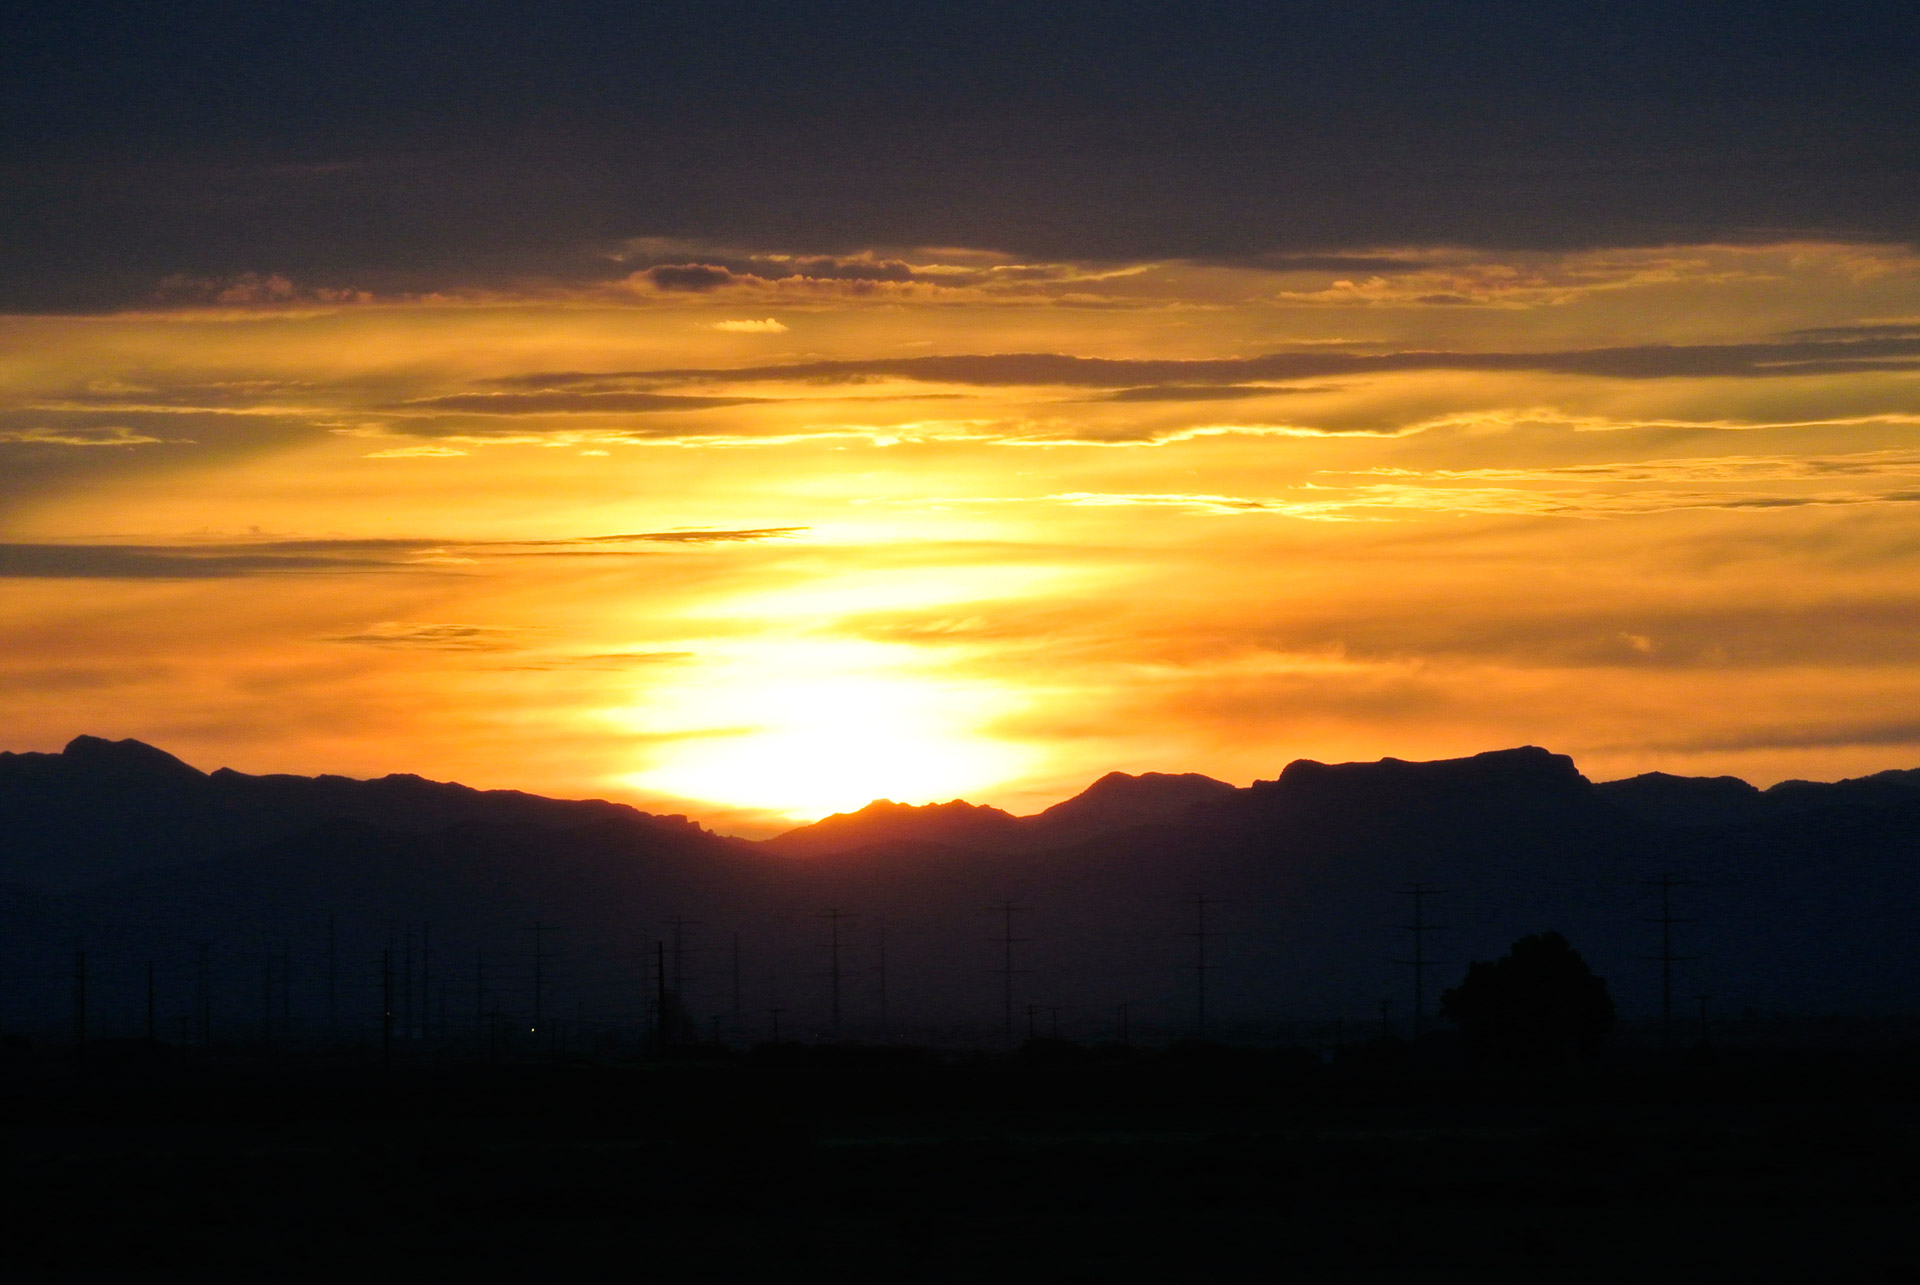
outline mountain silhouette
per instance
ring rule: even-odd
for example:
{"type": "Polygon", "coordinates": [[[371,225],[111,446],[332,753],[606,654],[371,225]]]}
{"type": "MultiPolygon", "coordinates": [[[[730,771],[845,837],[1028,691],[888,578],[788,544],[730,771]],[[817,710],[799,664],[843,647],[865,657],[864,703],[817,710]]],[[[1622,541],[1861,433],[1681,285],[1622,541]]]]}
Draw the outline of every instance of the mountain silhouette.
{"type": "Polygon", "coordinates": [[[788,855],[809,856],[899,842],[934,844],[993,852],[1032,851],[1067,846],[1108,832],[1177,819],[1195,805],[1235,794],[1234,786],[1198,774],[1128,773],[1112,772],[1096,781],[1082,793],[1031,816],[1017,817],[997,808],[974,805],[961,800],[917,806],[877,800],[857,812],[836,814],[764,841],[766,848],[788,855]]]}
{"type": "Polygon", "coordinates": [[[1067,1031],[1105,1032],[1118,1003],[1132,1004],[1136,1029],[1191,1034],[1203,909],[1212,1019],[1250,1031],[1282,1019],[1368,1018],[1386,995],[1403,1027],[1411,1006],[1406,886],[1431,883],[1428,1018],[1443,987],[1529,933],[1562,932],[1633,1016],[1658,1006],[1655,874],[1674,871],[1690,881],[1677,896],[1680,995],[1711,994],[1719,1011],[1897,1013],[1920,1001],[1920,942],[1908,922],[1920,897],[1920,773],[1756,789],[1734,780],[1647,776],[1593,785],[1568,758],[1531,746],[1436,762],[1297,763],[1244,789],[1198,776],[1109,774],[1076,798],[1026,818],[960,801],[920,808],[882,802],[757,844],[608,802],[557,800],[393,776],[372,781],[201,772],[147,745],[79,738],[64,753],[0,755],[0,977],[12,978],[0,1022],[64,1021],[72,1000],[61,969],[84,942],[102,1022],[138,1020],[144,960],[160,960],[164,1010],[195,1003],[190,959],[209,959],[211,1004],[235,1022],[261,1005],[262,975],[284,951],[311,1020],[326,958],[352,1022],[378,1012],[378,960],[431,933],[434,983],[457,997],[433,1000],[473,1020],[485,1003],[525,1013],[533,1002],[530,926],[565,929],[542,966],[547,1002],[638,1021],[650,957],[676,942],[672,972],[700,1023],[734,1012],[736,942],[742,1023],[777,1003],[792,1034],[829,1035],[828,975],[840,975],[845,1023],[871,1035],[878,1021],[882,931],[891,1021],[933,1041],[995,1038],[1003,1022],[999,904],[1013,902],[1018,1002],[1060,1007],[1067,1031]]]}
{"type": "Polygon", "coordinates": [[[1601,795],[1635,816],[1662,824],[1692,826],[1746,822],[1835,807],[1894,808],[1920,799],[1920,770],[1891,770],[1864,777],[1829,783],[1786,780],[1763,791],[1736,777],[1688,778],[1656,772],[1598,785],[1601,795]]]}
{"type": "Polygon", "coordinates": [[[402,774],[364,781],[337,776],[248,775],[224,769],[205,774],[168,753],[135,740],[111,741],[83,734],[57,754],[0,752],[0,880],[65,892],[145,869],[209,859],[301,833],[323,820],[350,820],[404,832],[423,832],[474,820],[568,828],[616,818],[638,819],[673,829],[697,828],[681,817],[654,817],[614,802],[557,800],[515,791],[483,791],[402,774]]]}

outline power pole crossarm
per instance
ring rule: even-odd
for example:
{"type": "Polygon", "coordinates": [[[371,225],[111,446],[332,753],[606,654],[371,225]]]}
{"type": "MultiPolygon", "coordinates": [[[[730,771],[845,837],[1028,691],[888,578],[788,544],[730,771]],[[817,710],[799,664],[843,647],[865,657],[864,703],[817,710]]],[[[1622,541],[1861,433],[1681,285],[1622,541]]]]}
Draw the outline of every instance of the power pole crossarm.
{"type": "Polygon", "coordinates": [[[1197,929],[1187,935],[1195,941],[1196,1005],[1196,1037],[1205,1040],[1208,1027],[1207,974],[1219,966],[1209,961],[1208,942],[1222,935],[1219,931],[1208,930],[1207,909],[1221,904],[1216,900],[1208,898],[1202,893],[1196,893],[1194,899],[1197,929]]]}
{"type": "Polygon", "coordinates": [[[1009,899],[995,904],[992,908],[1000,916],[1002,925],[1001,936],[991,939],[1002,948],[1003,965],[996,971],[1003,977],[1003,1010],[1004,1038],[1007,1045],[1012,1046],[1015,1041],[1014,977],[1029,970],[1015,968],[1014,947],[1029,940],[1016,937],[1013,931],[1013,917],[1021,908],[1009,899]]]}
{"type": "Polygon", "coordinates": [[[1412,922],[1402,927],[1413,936],[1413,959],[1400,961],[1413,969],[1413,1003],[1411,1029],[1413,1039],[1418,1040],[1423,1032],[1424,1020],[1424,973],[1439,962],[1427,958],[1425,947],[1427,934],[1442,930],[1442,926],[1430,923],[1426,918],[1425,903],[1428,898],[1439,894],[1441,890],[1431,883],[1415,881],[1400,891],[1411,898],[1413,907],[1412,922]]]}
{"type": "Polygon", "coordinates": [[[1672,987],[1674,963],[1694,961],[1697,957],[1674,954],[1672,932],[1674,925],[1693,921],[1672,915],[1671,895],[1674,889],[1691,886],[1693,881],[1664,872],[1648,884],[1660,891],[1660,914],[1648,920],[1661,926],[1661,950],[1652,958],[1662,965],[1662,1038],[1664,1046],[1671,1047],[1673,1043],[1672,987]]]}

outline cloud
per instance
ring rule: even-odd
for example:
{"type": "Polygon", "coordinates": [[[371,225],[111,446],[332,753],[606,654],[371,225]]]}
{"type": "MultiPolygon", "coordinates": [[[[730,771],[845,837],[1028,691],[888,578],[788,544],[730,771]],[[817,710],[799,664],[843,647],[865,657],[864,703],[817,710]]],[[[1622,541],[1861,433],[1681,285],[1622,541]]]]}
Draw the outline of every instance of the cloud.
{"type": "Polygon", "coordinates": [[[363,457],[370,459],[397,458],[430,458],[463,457],[468,455],[467,451],[456,447],[441,445],[419,445],[393,448],[369,453],[363,457]]]}
{"type": "Polygon", "coordinates": [[[190,439],[155,437],[121,425],[95,428],[61,428],[46,427],[0,430],[0,444],[43,445],[84,448],[141,446],[186,441],[190,439]]]}
{"type": "Polygon", "coordinates": [[[1862,747],[1906,747],[1920,745],[1920,719],[1845,724],[1789,725],[1756,728],[1731,734],[1706,736],[1687,740],[1664,742],[1648,747],[1657,752],[1690,753],[1795,749],[1832,749],[1862,747]]]}
{"type": "Polygon", "coordinates": [[[1514,468],[1495,467],[1417,470],[1391,465],[1348,471],[1322,470],[1322,476],[1382,476],[1453,481],[1494,481],[1549,482],[1559,480],[1586,480],[1600,482],[1663,482],[1795,480],[1840,476],[1920,475],[1920,451],[1890,449],[1825,456],[1734,456],[1669,458],[1639,461],[1514,468]]]}
{"type": "Polygon", "coordinates": [[[854,382],[882,379],[977,386],[1067,387],[1121,390],[1242,386],[1259,381],[1353,377],[1374,374],[1428,371],[1564,374],[1628,380],[1712,377],[1762,379],[1842,373],[1895,373],[1920,369],[1920,333],[1715,344],[1655,344],[1532,351],[1362,351],[1324,346],[1241,358],[1201,359],[1120,359],[1045,352],[940,355],[811,361],[727,368],[671,368],[585,372],[545,372],[513,377],[517,383],[553,388],[624,380],[646,384],[854,382]]]}
{"type": "Polygon", "coordinates": [[[616,672],[632,668],[675,664],[696,658],[697,653],[689,651],[634,651],[579,654],[546,654],[511,667],[517,670],[532,671],[583,670],[616,672]]]}
{"type": "Polygon", "coordinates": [[[1397,514],[1428,516],[1602,519],[1702,510],[1757,511],[1814,507],[1903,506],[1920,502],[1920,490],[1829,492],[1798,494],[1707,491],[1612,493],[1538,490],[1513,487],[1428,486],[1403,483],[1372,483],[1348,487],[1307,485],[1298,496],[1234,496],[1215,494],[1096,492],[1068,492],[1036,497],[930,497],[893,503],[938,506],[1050,504],[1089,508],[1124,507],[1171,508],[1199,514],[1226,516],[1267,514],[1312,521],[1385,521],[1397,514]]]}
{"type": "Polygon", "coordinates": [[[0,578],[103,579],[214,579],[255,575],[376,570],[401,565],[405,559],[386,546],[356,550],[341,547],[343,542],[315,542],[309,550],[277,545],[174,546],[166,545],[15,543],[0,544],[0,578]]]}
{"type": "Polygon", "coordinates": [[[330,636],[322,641],[364,645],[452,651],[502,651],[516,649],[522,631],[497,627],[457,624],[410,624],[395,622],[381,622],[355,634],[330,636]]]}
{"type": "Polygon", "coordinates": [[[1247,399],[1311,391],[1328,391],[1324,389],[1307,389],[1298,387],[1261,385],[1149,385],[1117,390],[1097,400],[1124,403],[1159,402],[1191,402],[1247,399]]]}
{"type": "Polygon", "coordinates": [[[387,410],[443,412],[506,416],[554,414],[618,413],[622,414],[705,410],[755,404],[767,399],[752,397],[706,397],[634,391],[556,391],[548,392],[457,394],[419,399],[388,406],[387,410]]]}
{"type": "Polygon", "coordinates": [[[725,267],[714,265],[688,263],[652,267],[637,275],[659,290],[666,292],[705,293],[752,279],[738,276],[725,267]]]}
{"type": "Polygon", "coordinates": [[[712,323],[710,329],[727,333],[754,334],[771,334],[786,333],[790,328],[773,317],[761,319],[730,319],[712,323]]]}
{"type": "Polygon", "coordinates": [[[211,277],[177,273],[162,278],[153,292],[153,301],[168,303],[186,303],[252,310],[265,309],[282,310],[294,304],[333,306],[372,302],[375,296],[369,291],[350,288],[299,287],[285,274],[246,271],[222,276],[211,277]]]}
{"type": "Polygon", "coordinates": [[[0,578],[65,579],[214,579],[280,574],[428,571],[471,565],[486,557],[585,557],[640,553],[651,547],[739,544],[781,539],[805,530],[799,526],[731,529],[688,529],[542,540],[492,541],[437,541],[422,539],[275,539],[162,543],[0,543],[0,578]]]}

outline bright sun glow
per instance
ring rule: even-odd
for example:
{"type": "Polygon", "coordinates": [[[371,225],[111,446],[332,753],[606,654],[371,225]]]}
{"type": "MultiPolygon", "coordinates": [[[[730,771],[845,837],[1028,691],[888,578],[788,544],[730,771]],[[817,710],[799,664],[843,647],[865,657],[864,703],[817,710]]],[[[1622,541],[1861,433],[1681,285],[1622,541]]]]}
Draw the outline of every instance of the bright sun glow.
{"type": "Polygon", "coordinates": [[[984,723],[1007,709],[1007,696],[981,685],[958,682],[913,666],[909,648],[835,642],[744,646],[704,667],[703,673],[632,708],[613,712],[618,721],[649,734],[673,737],[657,765],[622,779],[633,787],[721,804],[767,808],[803,820],[859,808],[879,796],[915,804],[967,795],[1018,776],[1032,763],[1032,752],[984,733],[984,723]]]}

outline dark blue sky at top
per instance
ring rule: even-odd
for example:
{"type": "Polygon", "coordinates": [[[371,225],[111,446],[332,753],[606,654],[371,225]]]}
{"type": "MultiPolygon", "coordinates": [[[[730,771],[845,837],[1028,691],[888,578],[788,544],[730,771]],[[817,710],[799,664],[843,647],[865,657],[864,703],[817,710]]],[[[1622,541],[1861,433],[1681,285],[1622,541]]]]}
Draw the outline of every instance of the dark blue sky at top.
{"type": "Polygon", "coordinates": [[[1125,4],[275,5],[253,4],[9,4],[0,53],[0,307],[98,307],[145,297],[168,274],[286,273],[307,284],[404,288],[589,276],[609,269],[591,248],[633,236],[676,236],[795,251],[958,243],[1054,257],[1258,257],[1407,242],[1545,248],[1805,234],[1912,240],[1920,207],[1920,6],[1821,4],[1125,4]]]}

